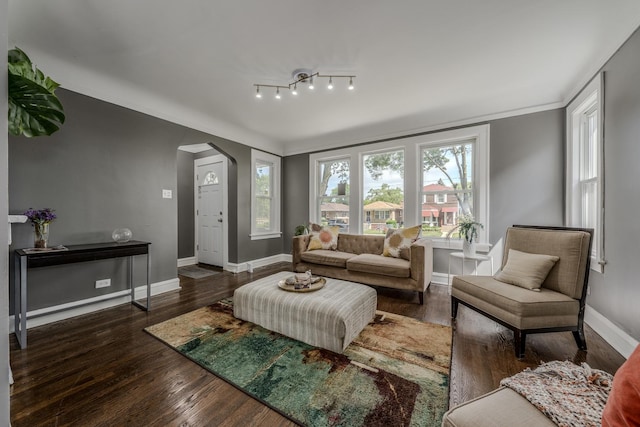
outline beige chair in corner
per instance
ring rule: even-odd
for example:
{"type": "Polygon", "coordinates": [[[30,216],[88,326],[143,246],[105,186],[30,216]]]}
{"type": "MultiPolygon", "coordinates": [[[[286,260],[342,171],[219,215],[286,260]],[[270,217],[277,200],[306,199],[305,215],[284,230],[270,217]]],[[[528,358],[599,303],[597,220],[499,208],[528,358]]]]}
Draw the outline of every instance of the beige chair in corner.
{"type": "Polygon", "coordinates": [[[488,317],[513,331],[514,335],[516,357],[520,358],[524,356],[526,335],[533,333],[571,331],[579,348],[586,351],[586,344],[583,327],[593,230],[562,227],[544,227],[516,225],[507,229],[501,270],[505,269],[511,249],[520,253],[549,255],[558,259],[544,279],[538,292],[498,280],[493,276],[455,276],[452,281],[451,302],[452,317],[455,321],[459,303],[464,305],[488,317]]]}

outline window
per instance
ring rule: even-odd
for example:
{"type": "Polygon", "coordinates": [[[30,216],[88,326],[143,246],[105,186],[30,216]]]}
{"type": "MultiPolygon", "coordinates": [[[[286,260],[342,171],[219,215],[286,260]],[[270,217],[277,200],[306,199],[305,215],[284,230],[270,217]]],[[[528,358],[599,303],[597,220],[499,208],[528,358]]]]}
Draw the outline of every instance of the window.
{"type": "MultiPolygon", "coordinates": [[[[445,239],[448,230],[454,227],[460,214],[471,213],[484,227],[479,236],[480,250],[489,250],[481,244],[486,243],[489,230],[489,125],[481,125],[409,137],[318,153],[310,155],[310,187],[309,210],[312,221],[318,222],[327,217],[327,210],[320,207],[336,198],[332,192],[333,185],[323,185],[324,169],[336,162],[344,162],[348,167],[341,169],[348,184],[343,203],[348,204],[348,225],[351,233],[380,234],[390,227],[423,224],[423,235],[435,238],[433,247],[454,249],[461,248],[461,241],[445,239]],[[426,163],[424,159],[427,153],[440,154],[439,162],[426,163]]],[[[338,174],[337,168],[330,175],[338,174]]]]}
{"type": "Polygon", "coordinates": [[[603,147],[602,142],[602,74],[600,74],[585,88],[567,108],[567,165],[566,172],[567,194],[566,221],[567,225],[577,227],[590,228],[594,229],[594,239],[592,243],[591,268],[602,273],[604,264],[603,230],[602,211],[603,213],[602,160],[603,147]]]}
{"type": "Polygon", "coordinates": [[[205,185],[214,185],[219,183],[218,177],[215,173],[210,171],[211,172],[207,172],[207,173],[203,179],[202,184],[205,185]]]}
{"type": "Polygon", "coordinates": [[[316,205],[318,209],[315,218],[320,218],[320,224],[336,225],[340,227],[341,231],[345,232],[349,232],[349,217],[350,213],[349,200],[350,184],[349,186],[350,164],[349,159],[341,158],[320,161],[317,166],[318,175],[317,180],[318,186],[316,190],[317,200],[316,205]]]}
{"type": "Polygon", "coordinates": [[[253,176],[251,192],[252,194],[252,221],[251,236],[252,240],[272,238],[280,237],[280,158],[273,155],[255,150],[252,150],[252,166],[253,176]]]}
{"type": "Polygon", "coordinates": [[[362,159],[363,189],[363,198],[362,202],[364,211],[373,211],[373,219],[363,226],[364,233],[385,234],[388,227],[395,227],[403,224],[404,195],[404,150],[395,150],[393,151],[370,153],[363,155],[362,159]]]}
{"type": "Polygon", "coordinates": [[[449,236],[458,237],[455,228],[461,215],[468,215],[476,217],[474,206],[474,190],[473,186],[474,176],[474,154],[475,140],[457,141],[453,144],[423,146],[421,151],[422,167],[422,199],[428,201],[422,205],[423,219],[430,214],[437,219],[428,221],[430,225],[437,228],[429,231],[436,237],[449,236]],[[434,200],[434,205],[428,202],[434,200]]]}

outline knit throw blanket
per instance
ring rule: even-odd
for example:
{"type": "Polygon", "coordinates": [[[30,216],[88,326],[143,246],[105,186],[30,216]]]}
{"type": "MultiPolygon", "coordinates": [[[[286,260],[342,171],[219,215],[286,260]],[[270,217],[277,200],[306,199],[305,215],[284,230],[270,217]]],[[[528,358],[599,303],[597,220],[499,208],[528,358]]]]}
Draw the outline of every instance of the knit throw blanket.
{"type": "Polygon", "coordinates": [[[528,368],[524,371],[513,376],[502,380],[500,384],[510,388],[520,394],[541,411],[558,426],[565,427],[600,426],[603,411],[612,384],[613,376],[603,371],[590,368],[585,362],[580,366],[570,362],[555,361],[541,364],[538,368],[532,370],[528,368]]]}

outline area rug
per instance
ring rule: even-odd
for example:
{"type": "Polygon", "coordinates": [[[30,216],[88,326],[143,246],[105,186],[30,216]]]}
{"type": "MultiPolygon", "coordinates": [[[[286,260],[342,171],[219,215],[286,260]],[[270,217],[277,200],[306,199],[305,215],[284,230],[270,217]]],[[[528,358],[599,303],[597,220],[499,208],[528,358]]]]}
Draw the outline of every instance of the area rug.
{"type": "Polygon", "coordinates": [[[298,424],[312,426],[440,426],[442,417],[448,406],[448,390],[452,332],[450,327],[422,322],[406,317],[378,311],[375,318],[347,348],[342,355],[303,343],[233,317],[233,300],[225,299],[211,305],[147,328],[146,331],[221,378],[276,410],[298,424]]]}
{"type": "Polygon", "coordinates": [[[199,279],[219,274],[219,272],[199,267],[195,265],[191,265],[178,268],[178,274],[191,278],[195,279],[199,279]]]}

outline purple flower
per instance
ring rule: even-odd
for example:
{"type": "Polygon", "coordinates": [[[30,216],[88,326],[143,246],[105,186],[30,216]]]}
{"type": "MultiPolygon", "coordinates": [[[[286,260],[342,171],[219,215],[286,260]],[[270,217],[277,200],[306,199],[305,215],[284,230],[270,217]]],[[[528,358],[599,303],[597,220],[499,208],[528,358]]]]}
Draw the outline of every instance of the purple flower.
{"type": "Polygon", "coordinates": [[[29,208],[24,214],[32,223],[37,224],[44,224],[52,222],[57,217],[53,210],[49,208],[38,210],[34,210],[33,208],[29,208]]]}

